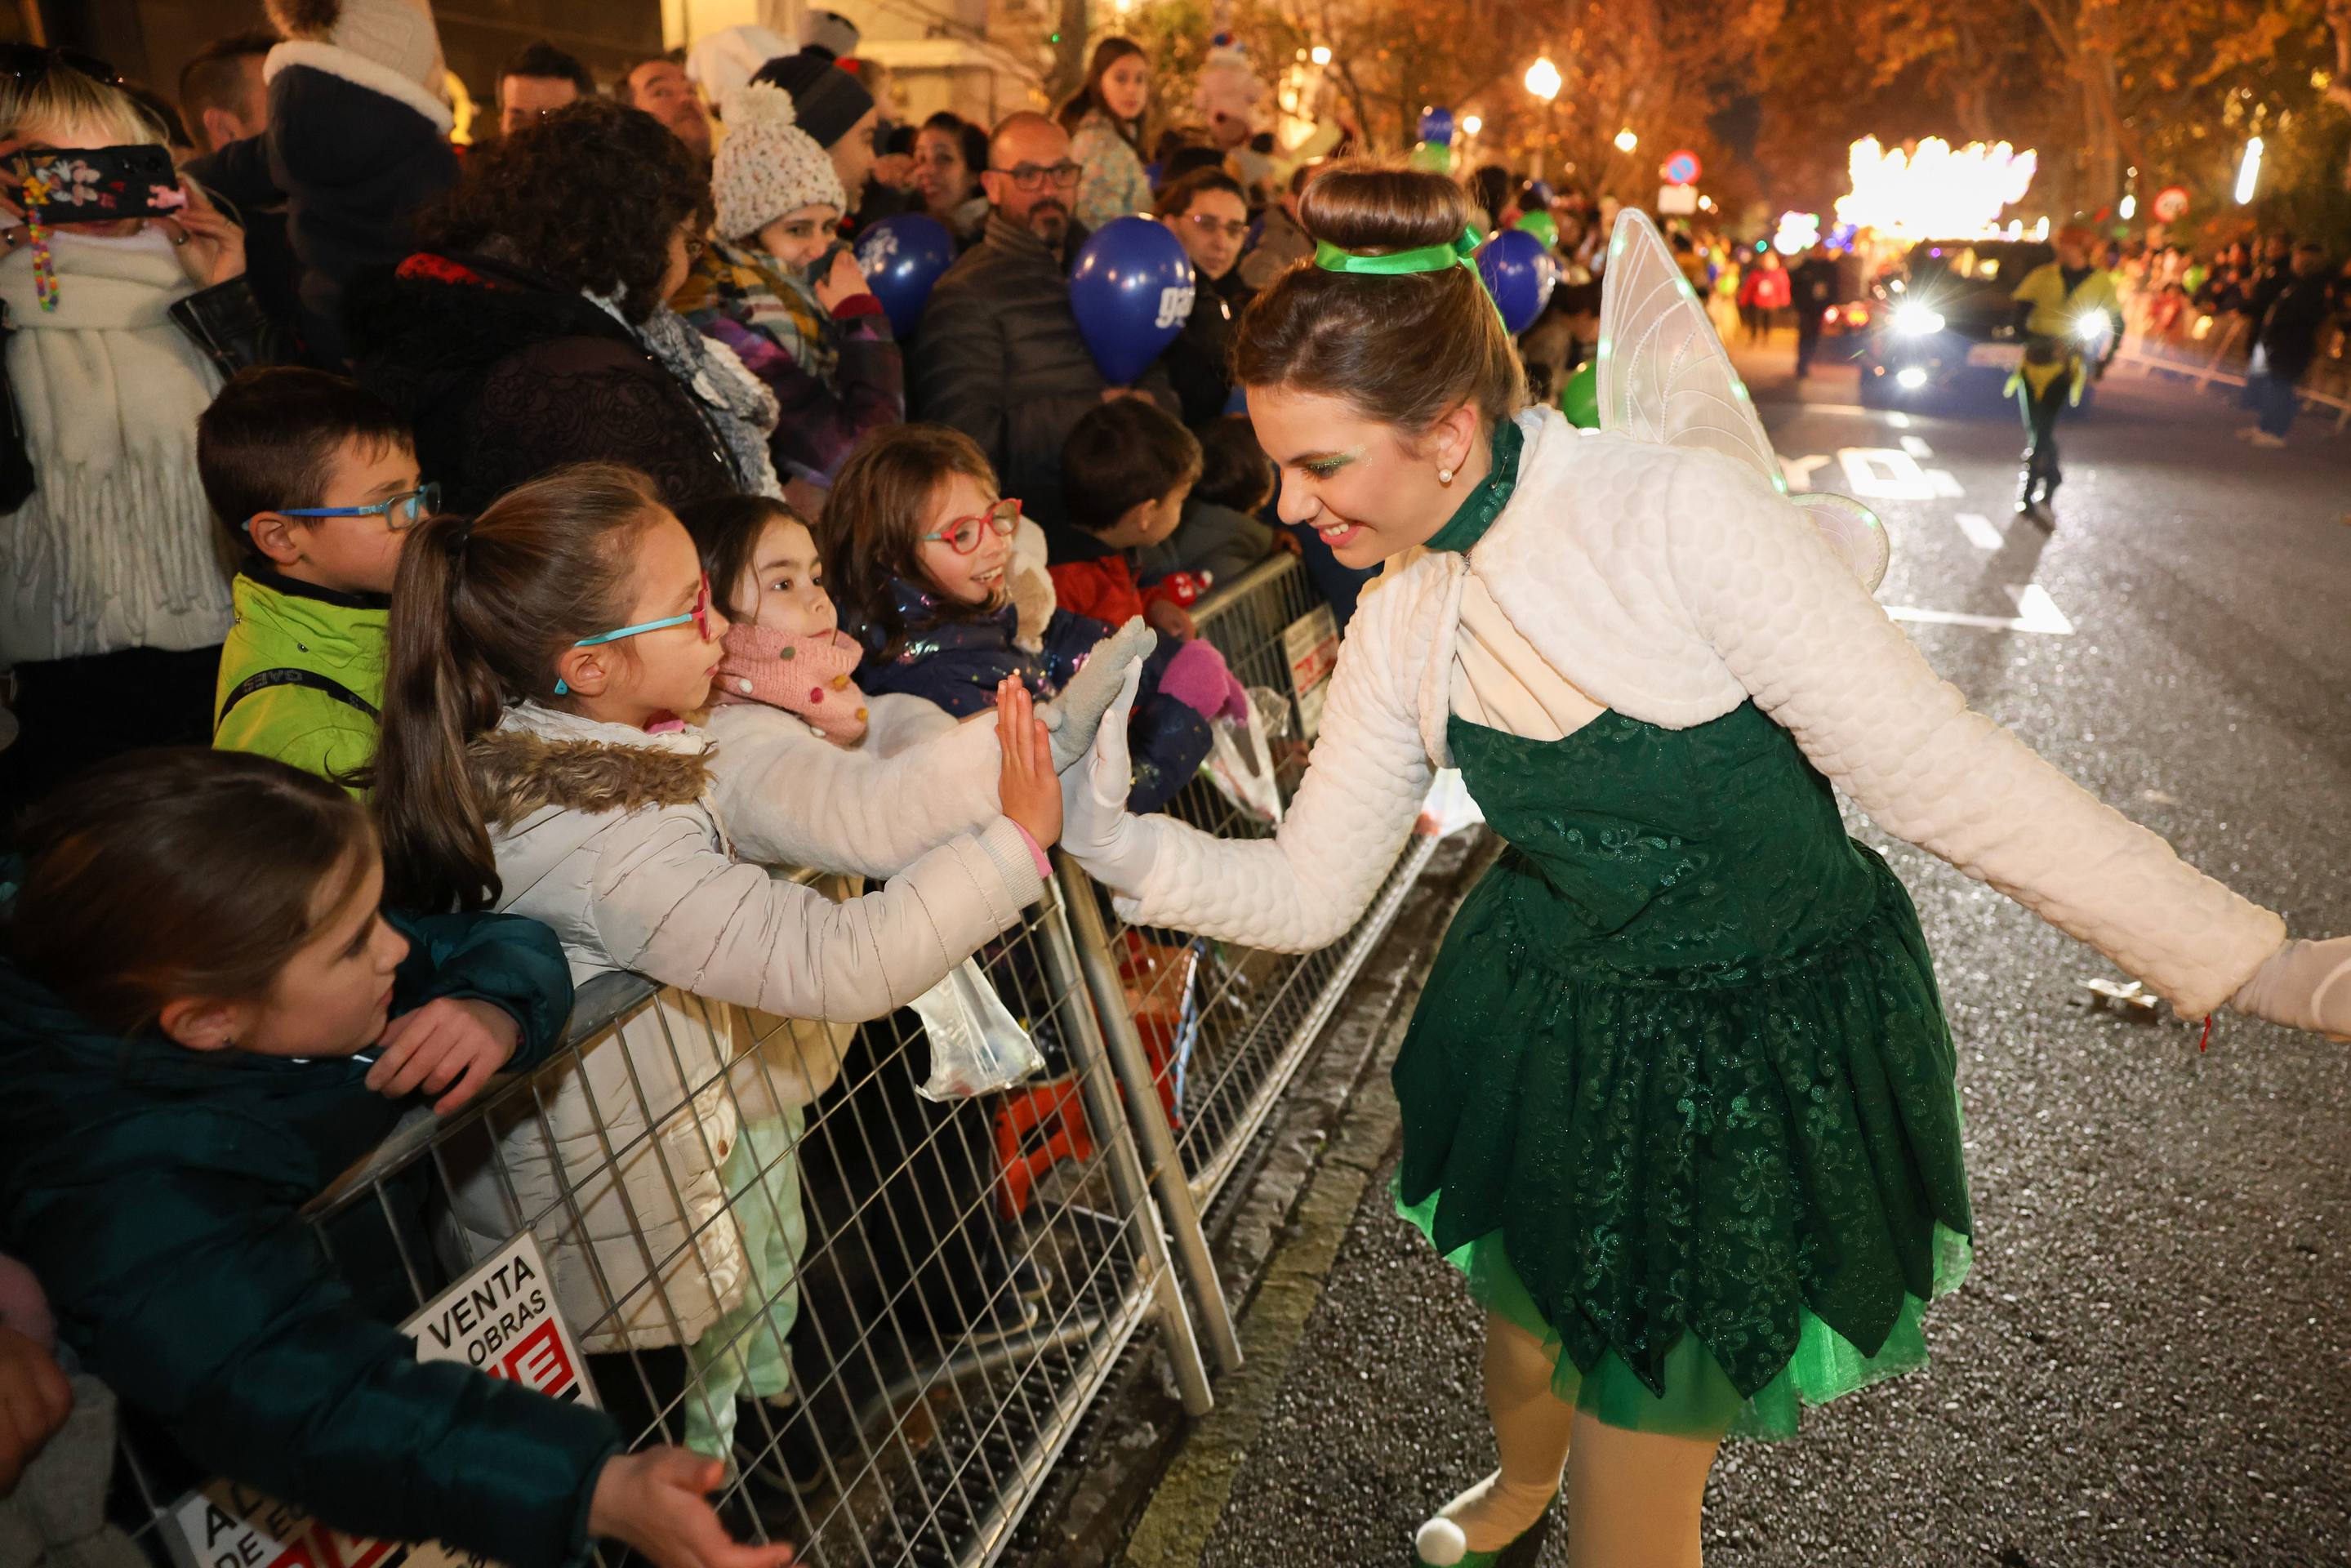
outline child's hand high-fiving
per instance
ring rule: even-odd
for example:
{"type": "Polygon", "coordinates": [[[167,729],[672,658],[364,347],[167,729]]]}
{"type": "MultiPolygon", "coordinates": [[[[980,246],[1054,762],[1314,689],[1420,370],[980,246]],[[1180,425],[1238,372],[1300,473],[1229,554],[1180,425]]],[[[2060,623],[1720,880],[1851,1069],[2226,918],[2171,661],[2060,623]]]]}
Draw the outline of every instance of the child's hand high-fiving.
{"type": "Polygon", "coordinates": [[[1048,730],[1036,715],[1031,697],[1019,678],[1008,675],[998,687],[997,703],[1000,750],[999,800],[1004,814],[1026,831],[1041,850],[1057,841],[1062,828],[1062,800],[1048,730]]]}
{"type": "Polygon", "coordinates": [[[367,1088],[397,1100],[420,1090],[439,1096],[434,1109],[444,1117],[462,1108],[512,1057],[520,1033],[517,1020],[502,1009],[486,1001],[438,998],[389,1021],[379,1041],[383,1052],[366,1076],[367,1088]]]}

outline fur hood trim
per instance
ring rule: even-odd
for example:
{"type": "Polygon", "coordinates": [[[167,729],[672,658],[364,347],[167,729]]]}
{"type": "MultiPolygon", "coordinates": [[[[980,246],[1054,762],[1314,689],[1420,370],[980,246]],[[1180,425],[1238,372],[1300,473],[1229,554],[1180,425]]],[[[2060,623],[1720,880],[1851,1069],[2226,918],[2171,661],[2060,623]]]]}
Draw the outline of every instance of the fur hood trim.
{"type": "Polygon", "coordinates": [[[264,62],[264,80],[273,80],[279,72],[290,67],[302,67],[338,78],[397,102],[421,115],[444,136],[455,128],[454,110],[420,83],[351,49],[315,39],[294,39],[275,45],[264,62]]]}
{"type": "Polygon", "coordinates": [[[507,831],[536,812],[551,807],[593,814],[654,807],[690,806],[700,803],[710,784],[705,748],[686,749],[651,745],[616,744],[599,738],[565,738],[510,726],[477,737],[468,747],[467,761],[478,803],[494,831],[507,831]]]}

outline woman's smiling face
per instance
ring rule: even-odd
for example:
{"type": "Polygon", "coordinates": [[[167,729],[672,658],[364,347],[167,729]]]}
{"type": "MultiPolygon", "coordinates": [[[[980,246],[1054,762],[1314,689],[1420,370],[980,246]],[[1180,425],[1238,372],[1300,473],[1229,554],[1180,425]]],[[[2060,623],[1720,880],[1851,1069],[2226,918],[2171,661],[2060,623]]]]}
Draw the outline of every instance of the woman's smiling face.
{"type": "Polygon", "coordinates": [[[1248,388],[1248,411],[1259,443],[1280,469],[1279,513],[1283,522],[1313,527],[1343,564],[1362,569],[1426,542],[1447,522],[1466,490],[1458,474],[1450,486],[1437,476],[1447,461],[1458,467],[1460,458],[1443,450],[1450,439],[1443,425],[1416,440],[1339,397],[1276,385],[1248,388]]]}

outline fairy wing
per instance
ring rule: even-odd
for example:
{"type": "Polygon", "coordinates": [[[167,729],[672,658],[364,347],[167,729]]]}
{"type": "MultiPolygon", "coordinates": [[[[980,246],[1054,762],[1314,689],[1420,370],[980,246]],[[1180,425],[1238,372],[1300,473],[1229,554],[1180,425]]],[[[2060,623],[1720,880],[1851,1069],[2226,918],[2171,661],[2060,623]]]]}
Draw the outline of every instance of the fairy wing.
{"type": "MultiPolygon", "coordinates": [[[[1596,369],[1600,427],[1660,444],[1723,453],[1762,475],[1784,497],[1789,491],[1777,455],[1709,319],[1650,217],[1628,207],[1615,220],[1604,283],[1596,369]]],[[[1875,592],[1890,561],[1890,544],[1881,521],[1866,507],[1841,496],[1792,497],[1865,586],[1875,592]]]]}

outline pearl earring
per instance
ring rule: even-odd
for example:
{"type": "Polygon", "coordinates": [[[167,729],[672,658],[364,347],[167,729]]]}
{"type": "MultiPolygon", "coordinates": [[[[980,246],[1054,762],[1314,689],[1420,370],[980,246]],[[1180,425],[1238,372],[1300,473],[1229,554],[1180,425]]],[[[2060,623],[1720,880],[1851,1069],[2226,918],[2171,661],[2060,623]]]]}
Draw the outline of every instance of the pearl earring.
{"type": "Polygon", "coordinates": [[[1454,478],[1454,470],[1449,467],[1439,467],[1438,476],[1441,485],[1449,486],[1454,478]]]}

